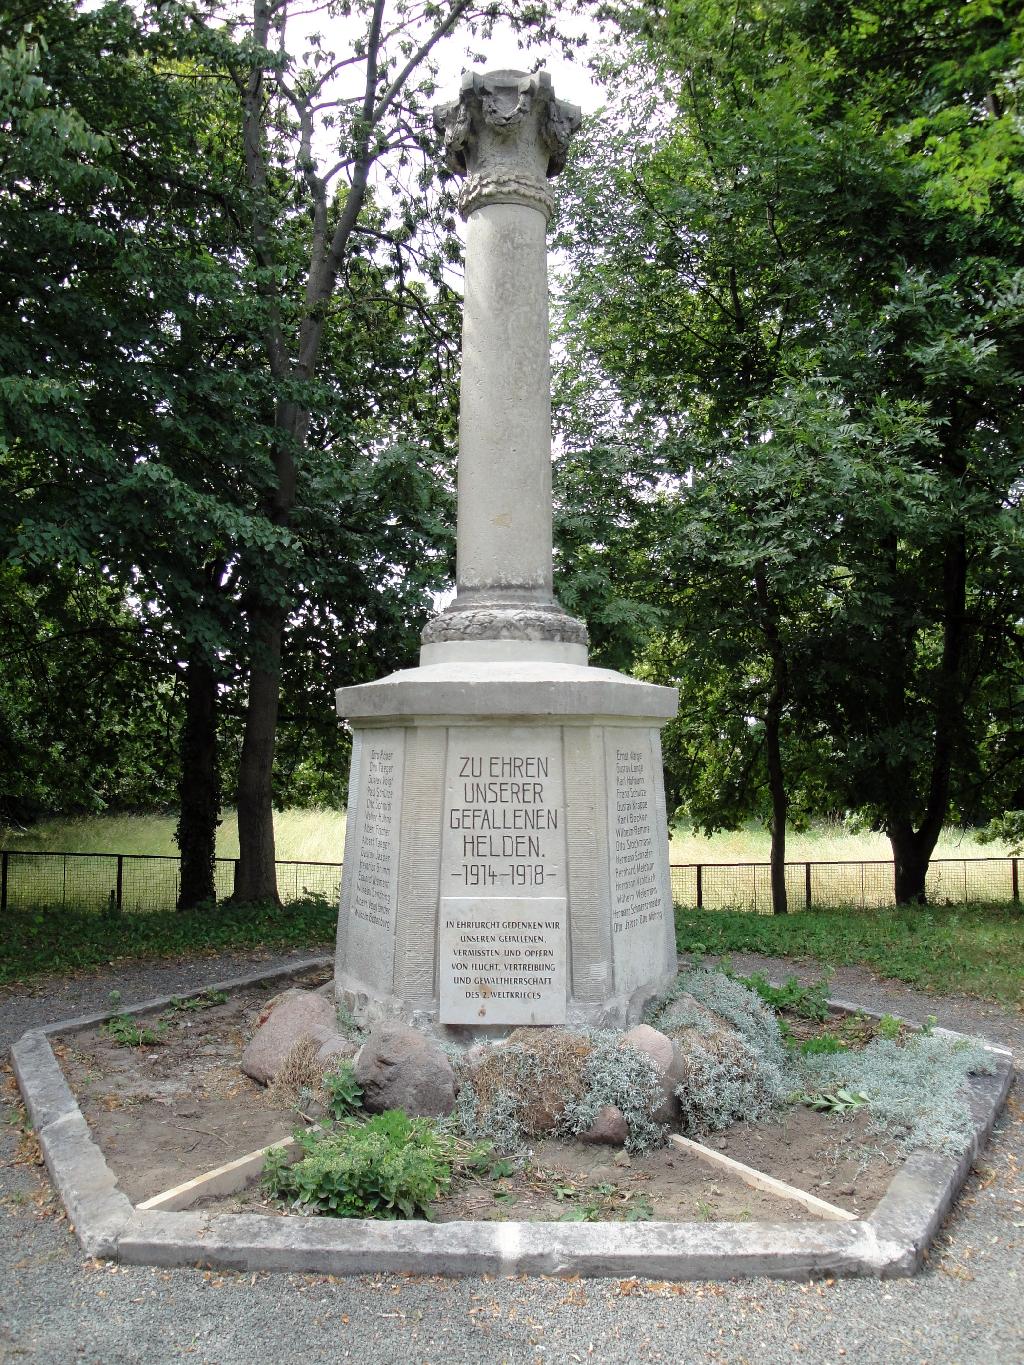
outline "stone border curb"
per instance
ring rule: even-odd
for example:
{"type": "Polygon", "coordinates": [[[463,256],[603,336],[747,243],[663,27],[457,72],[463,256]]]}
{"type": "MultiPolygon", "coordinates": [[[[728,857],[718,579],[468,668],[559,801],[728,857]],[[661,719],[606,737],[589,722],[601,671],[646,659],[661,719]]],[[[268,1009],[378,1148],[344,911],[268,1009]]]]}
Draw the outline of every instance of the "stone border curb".
{"type": "MultiPolygon", "coordinates": [[[[80,1031],[119,1013],[133,1016],[217,989],[234,989],[290,978],[331,962],[316,956],[264,974],[253,974],[176,996],[161,997],[119,1010],[62,1022],[27,1032],[11,1049],[15,1073],[49,1170],[83,1249],[90,1255],[128,1264],[342,1275],[401,1272],[451,1276],[536,1274],[657,1278],[666,1280],[727,1279],[757,1276],[791,1279],[844,1275],[907,1276],[917,1271],[1003,1106],[1013,1078],[1013,1057],[1009,1050],[985,1043],[993,1059],[994,1074],[969,1079],[974,1134],[968,1149],[956,1157],[924,1152],[909,1156],[870,1217],[846,1223],[805,1222],[779,1225],[764,1223],[433,1223],[142,1211],[131,1206],[95,1142],[51,1048],[47,1035],[80,1031]]],[[[836,1008],[857,1010],[850,1002],[834,1001],[836,1008]]],[[[954,1040],[965,1035],[936,1029],[954,1040]]]]}

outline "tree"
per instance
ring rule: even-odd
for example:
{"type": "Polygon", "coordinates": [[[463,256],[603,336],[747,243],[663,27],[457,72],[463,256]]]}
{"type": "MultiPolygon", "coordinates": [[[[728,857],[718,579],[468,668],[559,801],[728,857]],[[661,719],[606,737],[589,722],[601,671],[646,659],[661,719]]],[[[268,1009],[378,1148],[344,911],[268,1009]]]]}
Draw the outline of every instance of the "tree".
{"type": "MultiPolygon", "coordinates": [[[[608,415],[634,443],[656,431],[679,514],[671,570],[676,599],[700,603],[687,580],[709,563],[717,591],[686,619],[701,641],[688,651],[731,694],[729,712],[758,718],[748,696],[756,679],[776,827],[798,782],[785,775],[782,723],[799,739],[796,751],[826,756],[830,803],[860,808],[885,829],[893,843],[898,901],[921,898],[929,855],[951,803],[967,811],[992,740],[980,723],[980,700],[1011,664],[1019,611],[1012,575],[1021,469],[1020,419],[1019,152],[1011,150],[1013,84],[1004,74],[1019,57],[1020,37],[997,5],[978,11],[922,0],[879,11],[812,4],[701,6],[681,2],[624,14],[652,73],[638,119],[617,136],[628,157],[582,179],[578,198],[588,232],[569,307],[594,392],[611,394],[608,415]],[[685,536],[705,523],[710,505],[715,537],[696,554],[685,536]],[[816,466],[830,475],[824,484],[790,475],[816,466]]],[[[734,818],[735,790],[717,813],[734,818]]],[[[776,908],[782,900],[776,840],[776,908]]]]}
{"type": "MultiPolygon", "coordinates": [[[[330,372],[306,388],[312,437],[302,454],[289,528],[278,527],[267,512],[267,491],[274,481],[270,417],[280,392],[261,354],[266,311],[245,258],[247,187],[229,132],[237,112],[220,34],[210,33],[185,6],[159,6],[153,13],[109,6],[83,15],[66,6],[50,11],[47,31],[10,48],[27,78],[9,85],[10,156],[0,219],[13,270],[0,347],[4,362],[4,466],[11,479],[4,542],[11,560],[31,567],[98,560],[132,595],[165,670],[184,679],[180,821],[183,905],[210,899],[221,780],[216,750],[244,681],[249,646],[243,613],[256,588],[305,602],[289,621],[285,666],[306,681],[315,650],[320,713],[328,717],[330,689],[405,659],[445,559],[434,549],[444,491],[416,440],[443,436],[451,375],[443,343],[451,309],[427,315],[424,286],[409,279],[377,212],[367,213],[337,281],[346,326],[323,327],[330,372]]],[[[290,279],[299,271],[308,236],[300,214],[282,219],[278,258],[290,279]]]]}

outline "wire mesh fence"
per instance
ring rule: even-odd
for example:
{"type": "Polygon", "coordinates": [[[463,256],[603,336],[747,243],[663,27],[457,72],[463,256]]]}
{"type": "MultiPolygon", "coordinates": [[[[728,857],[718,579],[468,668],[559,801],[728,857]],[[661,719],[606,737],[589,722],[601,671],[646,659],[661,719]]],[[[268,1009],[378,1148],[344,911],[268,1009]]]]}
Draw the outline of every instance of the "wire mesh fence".
{"type": "MultiPolygon", "coordinates": [[[[173,856],[0,850],[0,910],[62,905],[89,910],[140,913],[175,909],[179,887],[180,860],[173,856]]],[[[866,909],[894,904],[893,863],[884,861],[790,862],[786,865],[788,908],[857,906],[866,909]]],[[[673,902],[683,907],[772,913],[769,863],[729,864],[704,863],[671,866],[673,902]]],[[[927,875],[926,894],[934,905],[1019,901],[1019,859],[1013,858],[933,859],[927,875]]],[[[279,895],[286,904],[313,893],[338,901],[342,863],[281,861],[276,864],[279,895]]],[[[234,883],[235,859],[216,859],[217,898],[230,896],[234,883]]]]}
{"type": "MultiPolygon", "coordinates": [[[[173,910],[176,906],[180,882],[180,859],[165,855],[99,854],[68,852],[9,851],[0,852],[0,911],[62,905],[86,910],[139,913],[173,910]]],[[[341,863],[280,861],[276,864],[279,895],[286,904],[309,894],[320,894],[335,902],[340,890],[341,863]]],[[[217,899],[227,898],[233,890],[236,860],[218,857],[214,868],[217,899]]]]}
{"type": "MultiPolygon", "coordinates": [[[[894,904],[894,867],[891,861],[798,862],[785,864],[788,909],[843,907],[877,908],[894,904]]],[[[708,863],[671,866],[673,901],[682,907],[772,913],[771,870],[769,863],[733,864],[708,863]]],[[[932,905],[1019,901],[1019,859],[1005,858],[937,859],[931,862],[926,879],[926,897],[932,905]]]]}

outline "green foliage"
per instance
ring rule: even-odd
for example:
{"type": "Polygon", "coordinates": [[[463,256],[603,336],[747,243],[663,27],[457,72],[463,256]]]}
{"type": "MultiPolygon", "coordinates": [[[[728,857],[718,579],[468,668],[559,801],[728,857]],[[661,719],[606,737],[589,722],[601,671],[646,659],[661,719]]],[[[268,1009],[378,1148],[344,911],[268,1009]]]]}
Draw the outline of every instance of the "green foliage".
{"type": "Polygon", "coordinates": [[[664,1028],[675,1020],[687,1017],[686,1011],[691,1009],[690,1000],[695,1001],[703,1010],[731,1024],[759,1055],[778,1068],[785,1069],[787,1058],[778,1021],[773,1010],[767,1008],[757,993],[740,981],[717,969],[701,969],[680,973],[669,989],[647,1010],[647,1021],[657,1028],[664,1028]]]}
{"type": "Polygon", "coordinates": [[[337,1217],[391,1219],[426,1216],[431,1203],[449,1188],[457,1158],[456,1141],[432,1119],[411,1117],[394,1109],[361,1122],[345,1119],[332,1129],[310,1130],[296,1134],[303,1150],[302,1158],[290,1166],[280,1151],[268,1153],[263,1179],[268,1192],[299,1212],[337,1217]]]}
{"type": "MultiPolygon", "coordinates": [[[[702,830],[731,829],[750,814],[772,823],[775,868],[781,865],[786,821],[831,809],[858,810],[893,841],[900,901],[921,895],[924,864],[948,812],[972,819],[1020,805],[1020,665],[1022,341],[1020,298],[1022,159],[1019,139],[1021,30],[1009,8],[916,0],[878,12],[792,0],[672,0],[651,10],[614,6],[622,31],[603,53],[608,103],[572,159],[562,189],[573,267],[564,292],[560,423],[574,463],[606,471],[609,449],[626,475],[605,527],[591,527],[580,592],[634,604],[619,641],[633,649],[642,605],[651,635],[635,663],[646,677],[679,685],[687,702],[664,736],[670,795],[702,830]]],[[[782,877],[772,885],[776,909],[786,908],[782,877]]]]}
{"type": "Polygon", "coordinates": [[[328,1113],[337,1120],[346,1118],[361,1107],[363,1096],[363,1090],[356,1078],[354,1064],[350,1059],[344,1059],[329,1071],[324,1073],[322,1084],[326,1097],[328,1113]]]}
{"type": "Polygon", "coordinates": [[[830,1055],[847,1050],[850,1047],[848,1043],[834,1034],[825,1032],[819,1036],[806,1039],[802,1041],[797,1049],[801,1056],[830,1055]]]}
{"type": "Polygon", "coordinates": [[[828,1018],[828,981],[824,979],[807,986],[802,985],[795,976],[789,976],[782,986],[774,987],[762,973],[755,973],[745,977],[734,978],[753,991],[775,1010],[784,1010],[803,1018],[823,1022],[828,1018]]]}
{"type": "Polygon", "coordinates": [[[0,984],[27,980],[37,974],[103,967],[113,962],[177,956],[188,953],[248,947],[309,948],[334,943],[338,908],[325,897],[308,896],[282,907],[273,905],[219,905],[212,914],[207,908],[191,912],[154,912],[111,920],[92,912],[65,905],[44,906],[27,911],[9,910],[0,918],[0,984]]]}
{"type": "Polygon", "coordinates": [[[701,940],[709,955],[744,951],[808,959],[827,965],[857,964],[924,989],[972,994],[1011,1004],[1024,1000],[1024,937],[1020,904],[972,905],[950,908],[861,910],[853,907],[802,911],[797,915],[782,917],[743,913],[676,910],[677,942],[682,953],[690,941],[701,940]]]}
{"type": "Polygon", "coordinates": [[[153,1027],[140,1024],[135,1018],[123,1015],[116,1015],[104,1024],[103,1029],[114,1041],[124,1046],[137,1047],[161,1045],[165,1043],[168,1026],[166,1021],[158,1020],[153,1027]]]}
{"type": "Polygon", "coordinates": [[[899,1018],[887,1013],[880,1018],[877,1025],[878,1035],[884,1040],[893,1042],[897,1041],[903,1028],[903,1023],[899,1018]]]}
{"type": "Polygon", "coordinates": [[[847,1109],[866,1103],[870,1108],[872,1129],[895,1138],[904,1149],[962,1150],[971,1139],[974,1129],[963,1087],[971,1074],[989,1074],[993,1071],[992,1057],[981,1047],[937,1036],[911,1035],[902,1046],[878,1037],[862,1050],[830,1056],[804,1057],[799,1064],[804,1090],[816,1107],[838,1108],[836,1100],[847,1109]]]}

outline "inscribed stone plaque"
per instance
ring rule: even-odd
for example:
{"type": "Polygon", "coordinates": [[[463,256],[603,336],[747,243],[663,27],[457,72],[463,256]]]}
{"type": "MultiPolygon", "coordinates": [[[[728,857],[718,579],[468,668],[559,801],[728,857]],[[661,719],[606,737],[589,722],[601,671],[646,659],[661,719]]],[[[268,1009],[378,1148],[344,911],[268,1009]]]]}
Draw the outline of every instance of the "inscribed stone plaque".
{"type": "Polygon", "coordinates": [[[355,837],[345,851],[345,871],[350,882],[343,896],[343,911],[347,909],[346,971],[384,989],[390,989],[393,970],[398,878],[398,833],[401,810],[404,757],[404,733],[397,729],[380,729],[362,735],[357,787],[351,798],[356,802],[355,837]]]}
{"type": "Polygon", "coordinates": [[[609,728],[606,734],[606,756],[609,808],[609,848],[612,900],[612,949],[617,991],[631,990],[664,972],[666,917],[671,911],[666,881],[667,861],[663,847],[668,833],[661,828],[650,730],[609,728]]]}
{"type": "Polygon", "coordinates": [[[512,898],[483,896],[442,898],[440,917],[440,1021],[447,1024],[538,1025],[563,1024],[566,1019],[566,898],[536,896],[512,898]]]}
{"type": "Polygon", "coordinates": [[[506,897],[525,896],[566,897],[565,815],[561,736],[559,730],[508,726],[479,728],[454,727],[449,731],[441,868],[441,896],[506,897]]]}

